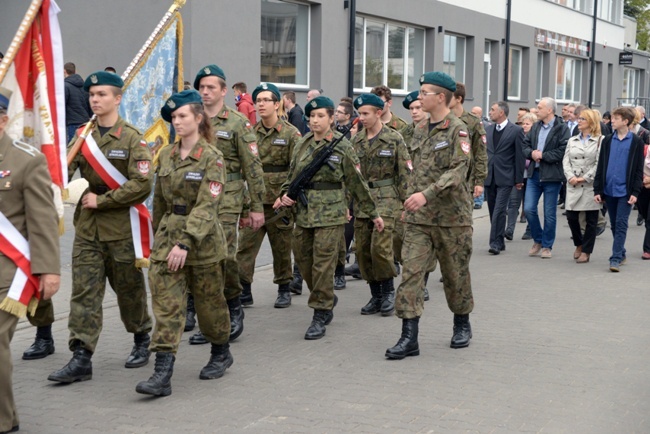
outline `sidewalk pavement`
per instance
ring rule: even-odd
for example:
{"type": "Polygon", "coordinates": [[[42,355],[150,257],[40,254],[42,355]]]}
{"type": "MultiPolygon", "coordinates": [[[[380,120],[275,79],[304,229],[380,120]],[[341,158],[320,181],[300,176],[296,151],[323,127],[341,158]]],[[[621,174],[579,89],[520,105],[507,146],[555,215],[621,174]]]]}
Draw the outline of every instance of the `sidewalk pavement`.
{"type": "Polygon", "coordinates": [[[123,368],[132,344],[120,321],[114,295],[108,288],[104,308],[104,328],[93,362],[93,380],[64,386],[47,381],[48,373],[65,365],[72,354],[67,350],[67,316],[70,287],[70,235],[63,239],[63,287],[55,299],[56,321],[53,327],[57,352],[44,360],[24,361],[19,358],[34,337],[34,328],[22,321],[13,339],[14,389],[23,433],[165,433],[169,432],[332,433],[434,432],[439,433],[650,433],[649,337],[647,262],[641,260],[643,228],[635,226],[636,212],[632,213],[628,241],[628,263],[616,274],[607,270],[612,238],[610,230],[598,238],[590,263],[578,266],[572,259],[573,248],[566,220],[558,209],[557,240],[550,261],[526,256],[532,242],[520,240],[526,224],[517,224],[515,239],[499,257],[488,254],[489,221],[486,206],[475,212],[474,247],[471,268],[476,307],[471,317],[474,337],[469,348],[455,350],[448,348],[453,324],[436,270],[429,281],[430,298],[420,323],[420,356],[398,361],[385,360],[384,351],[398,340],[402,324],[397,317],[363,316],[358,313],[370,296],[363,281],[349,279],[347,289],[337,292],[340,300],[324,339],[309,342],[302,338],[311,318],[306,287],[289,309],[273,309],[277,289],[272,284],[272,267],[265,265],[257,269],[253,286],[255,305],[246,309],[245,331],[231,346],[235,362],[222,379],[202,382],[197,375],[209,358],[209,346],[188,346],[189,333],[184,334],[172,379],[173,395],[155,400],[136,393],[134,385],[152,375],[153,361],[139,370],[123,368]]]}

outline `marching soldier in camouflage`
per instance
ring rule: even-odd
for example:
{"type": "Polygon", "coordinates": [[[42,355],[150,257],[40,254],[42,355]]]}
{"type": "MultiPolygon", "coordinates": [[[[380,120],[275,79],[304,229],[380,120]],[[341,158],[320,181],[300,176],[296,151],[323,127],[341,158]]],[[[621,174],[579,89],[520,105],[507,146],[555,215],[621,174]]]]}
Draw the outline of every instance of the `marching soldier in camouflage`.
{"type": "Polygon", "coordinates": [[[467,173],[471,158],[471,147],[466,126],[449,110],[448,105],[456,88],[455,83],[448,75],[440,72],[427,72],[421,78],[420,98],[424,109],[432,117],[417,124],[412,143],[413,172],[408,190],[408,199],[404,202],[406,230],[403,252],[405,265],[401,283],[396,294],[396,313],[402,320],[402,334],[397,344],[386,351],[386,358],[397,359],[419,355],[418,336],[418,323],[423,311],[423,279],[429,257],[434,248],[437,254],[444,280],[444,288],[448,306],[454,314],[454,332],[451,343],[452,348],[468,347],[471,334],[469,315],[474,305],[470,280],[469,265],[472,249],[472,209],[467,181],[467,173]]]}
{"type": "Polygon", "coordinates": [[[484,182],[487,177],[487,148],[486,133],[481,119],[477,116],[465,110],[462,105],[464,101],[466,93],[464,84],[456,82],[456,90],[450,104],[450,108],[457,117],[466,124],[468,131],[472,148],[472,157],[468,174],[468,185],[474,197],[478,197],[482,195],[484,190],[484,182]]]}
{"type": "MultiPolygon", "coordinates": [[[[200,70],[196,76],[193,87],[201,94],[205,111],[210,118],[215,134],[214,143],[225,159],[227,172],[223,198],[219,208],[219,216],[226,238],[228,249],[225,265],[225,287],[224,292],[230,312],[231,328],[230,341],[237,339],[243,331],[244,312],[240,300],[242,289],[236,257],[238,246],[238,230],[239,218],[242,213],[246,187],[250,202],[250,226],[253,231],[260,229],[264,223],[264,212],[263,201],[265,190],[262,164],[260,159],[256,136],[247,118],[237,111],[225,105],[224,101],[227,91],[225,72],[218,65],[208,65],[200,70]]],[[[190,344],[203,344],[208,342],[199,332],[190,338],[190,344]]]]}
{"type": "Polygon", "coordinates": [[[108,161],[127,181],[117,189],[111,190],[80,151],[67,169],[70,179],[78,168],[89,185],[80,200],[74,214],[75,236],[72,255],[72,278],[73,282],[68,327],[70,331],[69,347],[73,354],[71,361],[61,369],[50,374],[48,380],[66,383],[92,379],[92,368],[91,357],[95,350],[102,327],[102,304],[105,292],[107,278],[116,294],[122,320],[127,331],[134,334],[134,347],[125,365],[128,369],[146,365],[150,355],[148,348],[152,323],[148,313],[146,288],[142,271],[135,266],[136,259],[131,229],[130,207],[143,202],[149,195],[152,187],[151,154],[140,132],[121,118],[117,112],[122,95],[123,80],[114,73],[100,71],[89,75],[84,84],[84,89],[90,93],[90,105],[97,117],[97,125],[91,135],[108,161]]]}
{"type": "Polygon", "coordinates": [[[394,265],[393,242],[393,232],[396,221],[400,219],[406,194],[408,179],[413,166],[401,135],[383,124],[381,118],[384,102],[375,94],[362,94],[353,101],[364,129],[352,138],[352,145],[360,162],[361,173],[366,181],[378,211],[384,222],[384,228],[382,232],[375,231],[368,215],[356,207],[354,211],[355,219],[354,227],[359,265],[362,276],[369,284],[372,298],[361,310],[361,314],[370,315],[380,312],[384,316],[392,315],[394,311],[395,292],[393,282],[396,272],[394,265]]]}
{"type": "Polygon", "coordinates": [[[221,378],[233,362],[229,347],[230,324],[229,313],[224,295],[223,262],[226,257],[225,237],[218,219],[218,208],[226,178],[226,168],[222,154],[210,144],[214,136],[210,121],[203,111],[200,94],[194,90],[185,90],[169,98],[161,110],[162,118],[172,124],[180,140],[171,146],[163,148],[160,154],[153,204],[153,226],[156,233],[151,258],[152,264],[149,276],[153,309],[156,321],[150,349],[156,353],[155,371],[148,381],[139,382],[136,392],[157,396],[169,396],[172,390],[170,380],[185,322],[185,308],[186,292],[189,287],[193,288],[196,308],[202,333],[212,345],[211,358],[200,374],[201,379],[221,378]]]}
{"type": "Polygon", "coordinates": [[[283,219],[268,220],[276,216],[272,205],[280,195],[280,188],[287,177],[292,155],[296,144],[301,138],[300,132],[291,124],[280,119],[277,112],[281,96],[278,87],[269,83],[263,83],[254,89],[252,95],[260,120],[254,127],[257,137],[258,149],[263,166],[264,173],[263,177],[266,191],[263,200],[266,224],[256,231],[248,226],[248,219],[242,219],[244,227],[240,230],[237,260],[241,282],[243,289],[241,299],[243,306],[253,305],[251,289],[256,259],[265,235],[267,233],[273,256],[274,278],[273,282],[278,285],[278,294],[274,307],[285,308],[291,306],[291,294],[289,285],[293,279],[291,261],[291,237],[293,226],[293,215],[289,214],[283,219]]]}
{"type": "Polygon", "coordinates": [[[323,165],[311,180],[309,188],[305,191],[307,204],[297,203],[286,195],[291,183],[312,160],[314,155],[341,135],[331,130],[334,116],[334,104],[331,99],[322,96],[313,99],[306,106],[305,111],[310,120],[310,131],[297,146],[292,158],[288,178],[281,188],[282,196],[274,203],[274,208],[291,207],[295,204],[295,222],[293,250],[304,280],[310,290],[309,305],[314,311],[313,320],[305,335],[306,340],[321,339],[326,333],[325,327],[333,320],[333,308],[336,303],[333,286],[333,277],[341,239],[347,219],[348,204],[345,189],[346,187],[358,203],[358,209],[371,219],[380,233],[383,229],[383,221],[378,213],[368,188],[361,174],[359,162],[348,140],[344,138],[335,148],[327,163],[323,165]]]}

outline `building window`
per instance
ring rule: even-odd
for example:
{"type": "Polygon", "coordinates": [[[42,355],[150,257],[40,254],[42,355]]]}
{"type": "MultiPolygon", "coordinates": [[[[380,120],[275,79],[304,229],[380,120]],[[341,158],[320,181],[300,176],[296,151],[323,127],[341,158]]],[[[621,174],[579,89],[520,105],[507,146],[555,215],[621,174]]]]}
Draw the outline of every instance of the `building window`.
{"type": "Polygon", "coordinates": [[[556,86],[555,99],[559,101],[570,102],[579,102],[582,82],[582,67],[583,61],[579,59],[557,55],[556,80],[556,86]]]}
{"type": "Polygon", "coordinates": [[[598,18],[616,24],[622,25],[623,0],[598,0],[598,18]]]}
{"type": "Polygon", "coordinates": [[[571,8],[575,10],[587,13],[592,13],[592,8],[593,0],[549,0],[555,3],[571,8]]]}
{"type": "Polygon", "coordinates": [[[512,47],[510,49],[508,73],[508,97],[514,99],[521,99],[521,82],[522,60],[522,48],[512,47]]]}
{"type": "Polygon", "coordinates": [[[308,5],[277,0],[261,0],[261,81],[283,84],[301,85],[306,87],[308,83],[309,45],[309,20],[310,10],[308,5]]]}
{"type": "Polygon", "coordinates": [[[466,39],[463,37],[449,34],[445,34],[444,37],[443,62],[443,71],[455,79],[455,81],[463,83],[465,82],[465,70],[466,48],[466,39]]]}
{"type": "Polygon", "coordinates": [[[536,99],[539,100],[544,96],[543,93],[545,79],[544,74],[544,64],[545,52],[539,50],[537,54],[536,77],[536,99]]]}
{"type": "Polygon", "coordinates": [[[622,98],[632,99],[636,98],[639,94],[640,90],[641,76],[641,70],[629,68],[624,68],[623,81],[622,98]]]}
{"type": "Polygon", "coordinates": [[[592,99],[591,104],[600,104],[601,100],[602,75],[602,62],[596,62],[594,70],[594,74],[592,84],[592,99]]]}
{"type": "Polygon", "coordinates": [[[424,30],[387,22],[379,21],[357,16],[355,29],[355,47],[354,86],[357,91],[367,91],[375,86],[386,85],[394,91],[406,92],[420,88],[418,81],[424,70],[424,30]]]}

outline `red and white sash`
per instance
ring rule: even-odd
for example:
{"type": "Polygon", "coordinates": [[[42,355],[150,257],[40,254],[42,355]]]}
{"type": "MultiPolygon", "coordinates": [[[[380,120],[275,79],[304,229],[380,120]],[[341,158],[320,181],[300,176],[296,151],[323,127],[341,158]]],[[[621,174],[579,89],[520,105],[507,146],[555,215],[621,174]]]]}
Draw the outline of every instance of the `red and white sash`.
{"type": "Polygon", "coordinates": [[[38,290],[39,286],[39,280],[31,274],[30,254],[28,242],[16,228],[11,223],[1,211],[0,213],[0,252],[9,258],[16,265],[17,269],[7,295],[0,305],[0,309],[4,310],[12,314],[20,317],[24,316],[28,309],[34,309],[40,295],[38,290]]]}
{"type": "MultiPolygon", "coordinates": [[[[130,220],[136,259],[136,267],[145,268],[148,266],[148,259],[150,255],[154,237],[150,213],[144,204],[139,204],[130,207],[130,220]]],[[[84,157],[97,173],[105,184],[111,189],[117,189],[129,180],[113,166],[100,149],[90,133],[86,138],[82,146],[81,151],[84,157]]]]}

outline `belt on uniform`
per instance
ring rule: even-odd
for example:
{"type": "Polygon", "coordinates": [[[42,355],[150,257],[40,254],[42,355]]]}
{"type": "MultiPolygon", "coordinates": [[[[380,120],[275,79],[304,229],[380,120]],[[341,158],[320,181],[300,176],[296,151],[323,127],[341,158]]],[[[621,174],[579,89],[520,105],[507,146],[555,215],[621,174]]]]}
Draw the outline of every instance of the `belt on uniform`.
{"type": "Polygon", "coordinates": [[[276,165],[264,164],[263,167],[263,171],[266,173],[278,173],[287,172],[289,169],[289,167],[285,165],[276,165]]]}
{"type": "Polygon", "coordinates": [[[226,182],[228,182],[242,179],[242,174],[239,172],[235,172],[231,173],[228,173],[226,176],[226,182]]]}
{"type": "Polygon", "coordinates": [[[90,186],[90,191],[95,194],[100,195],[105,194],[109,191],[112,191],[107,186],[103,185],[97,185],[99,186],[91,187],[90,186]]]}
{"type": "Polygon", "coordinates": [[[188,215],[192,208],[186,205],[168,205],[167,207],[167,211],[168,213],[172,213],[176,215],[188,215]]]}
{"type": "Polygon", "coordinates": [[[338,190],[342,188],[342,183],[340,182],[333,182],[335,183],[327,182],[313,182],[315,183],[310,183],[304,188],[306,189],[317,190],[338,190]]]}
{"type": "Polygon", "coordinates": [[[377,181],[372,181],[368,182],[368,187],[371,188],[377,188],[387,186],[395,185],[394,178],[390,178],[390,179],[381,180],[377,181]]]}

